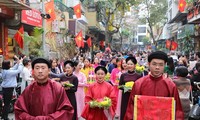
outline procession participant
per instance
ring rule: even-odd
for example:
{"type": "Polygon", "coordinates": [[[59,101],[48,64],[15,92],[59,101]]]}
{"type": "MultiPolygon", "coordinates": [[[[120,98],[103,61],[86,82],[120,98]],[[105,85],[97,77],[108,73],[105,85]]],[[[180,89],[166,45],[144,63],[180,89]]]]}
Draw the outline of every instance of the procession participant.
{"type": "Polygon", "coordinates": [[[100,65],[100,60],[96,57],[95,56],[93,63],[93,67],[94,69],[98,66],[100,65]]]}
{"type": "Polygon", "coordinates": [[[72,120],[72,118],[74,111],[71,105],[69,100],[66,95],[64,88],[58,83],[49,79],[48,77],[50,70],[51,66],[50,62],[46,59],[42,58],[35,58],[32,63],[32,67],[35,81],[27,87],[18,99],[15,104],[15,119],[18,120],[31,120],[35,119],[40,120],[48,119],[61,120],[72,120]]]}
{"type": "Polygon", "coordinates": [[[148,56],[148,63],[150,71],[150,74],[142,78],[141,78],[135,82],[131,92],[129,100],[128,105],[124,119],[125,120],[133,120],[134,106],[134,99],[135,95],[145,95],[150,96],[169,97],[174,97],[176,104],[175,109],[176,107],[175,113],[176,117],[175,115],[176,120],[183,120],[183,113],[181,104],[179,96],[178,91],[175,84],[174,85],[173,81],[168,78],[164,78],[163,76],[164,68],[168,58],[166,53],[165,53],[161,51],[157,51],[152,53],[148,56]]]}
{"type": "Polygon", "coordinates": [[[4,107],[3,105],[2,119],[5,120],[9,120],[8,116],[10,104],[12,99],[13,93],[14,88],[17,87],[17,79],[16,79],[19,73],[22,71],[23,67],[22,60],[23,60],[22,58],[20,59],[16,56],[13,57],[16,59],[16,63],[12,68],[11,63],[9,60],[4,60],[2,63],[2,78],[3,80],[1,84],[3,93],[4,107]]]}
{"type": "MultiPolygon", "coordinates": [[[[116,112],[116,116],[115,114],[116,119],[119,118],[120,114],[121,104],[122,90],[119,90],[117,100],[117,105],[116,112]]],[[[127,72],[128,68],[126,63],[126,59],[123,58],[122,60],[121,69],[122,67],[121,72],[122,74],[127,72]]],[[[120,76],[119,77],[120,79],[120,76]]]]}
{"type": "MultiPolygon", "coordinates": [[[[128,72],[122,74],[120,78],[119,86],[124,85],[125,85],[126,82],[134,82],[142,76],[140,75],[139,74],[135,72],[135,66],[137,63],[136,59],[134,58],[136,57],[128,57],[126,60],[128,72]]],[[[119,88],[122,90],[121,105],[120,116],[120,120],[123,120],[124,116],[125,115],[128,102],[130,94],[130,92],[129,91],[124,93],[124,91],[123,87],[119,88]]]]}
{"type": "Polygon", "coordinates": [[[74,62],[75,70],[73,73],[76,77],[77,75],[78,81],[78,88],[76,94],[75,92],[77,104],[77,115],[79,119],[81,116],[81,114],[85,104],[84,102],[85,96],[84,87],[87,86],[87,80],[85,75],[81,72],[80,71],[82,67],[82,63],[80,62],[74,62]]]}
{"type": "Polygon", "coordinates": [[[94,72],[93,66],[92,68],[91,66],[90,59],[88,58],[84,58],[83,63],[84,61],[84,65],[82,69],[81,68],[81,72],[82,72],[86,75],[87,81],[89,77],[89,73],[90,75],[93,71],[94,72]]]}
{"type": "Polygon", "coordinates": [[[121,70],[122,72],[122,62],[121,58],[117,58],[116,61],[116,65],[114,69],[112,71],[110,76],[110,80],[113,85],[114,85],[114,89],[115,91],[116,97],[118,97],[118,93],[119,91],[118,87],[119,83],[119,79],[122,73],[121,70]]]}
{"type": "Polygon", "coordinates": [[[116,98],[115,93],[111,84],[105,81],[105,76],[107,73],[107,72],[106,68],[102,66],[99,66],[95,68],[96,80],[96,82],[90,85],[86,94],[85,101],[86,104],[82,113],[82,117],[87,120],[107,120],[111,117],[113,119],[115,114],[116,104],[116,98]],[[100,100],[104,98],[104,97],[108,97],[111,101],[111,107],[110,105],[109,109],[104,109],[97,107],[91,107],[89,103],[94,100],[100,100]]]}
{"type": "Polygon", "coordinates": [[[64,68],[66,72],[64,73],[63,74],[60,78],[61,85],[62,84],[64,84],[66,82],[71,84],[74,86],[68,87],[64,87],[67,95],[74,109],[74,111],[73,118],[70,120],[76,120],[77,118],[77,105],[75,93],[77,91],[78,85],[78,78],[74,75],[73,74],[74,69],[75,65],[74,67],[74,62],[73,62],[69,60],[68,60],[64,62],[64,68]]]}

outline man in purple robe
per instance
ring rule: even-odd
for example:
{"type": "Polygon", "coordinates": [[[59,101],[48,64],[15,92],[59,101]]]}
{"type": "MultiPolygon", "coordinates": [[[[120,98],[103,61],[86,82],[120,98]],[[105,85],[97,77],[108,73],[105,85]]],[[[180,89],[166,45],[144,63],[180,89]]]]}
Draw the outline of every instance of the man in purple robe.
{"type": "Polygon", "coordinates": [[[176,102],[175,119],[178,120],[183,120],[183,113],[181,104],[177,88],[176,87],[176,86],[171,79],[163,77],[164,68],[168,58],[166,53],[159,51],[158,51],[151,53],[148,57],[148,63],[150,71],[150,74],[137,80],[134,85],[131,92],[128,104],[127,110],[125,115],[124,120],[133,120],[134,106],[134,99],[135,95],[145,95],[150,96],[169,97],[174,97],[174,98],[176,102]]]}
{"type": "Polygon", "coordinates": [[[32,84],[27,87],[18,99],[15,104],[15,119],[18,120],[71,120],[74,112],[73,108],[67,96],[66,95],[64,88],[59,83],[49,79],[48,75],[49,75],[50,70],[51,66],[49,61],[43,58],[37,58],[32,62],[33,76],[35,80],[32,84]]]}

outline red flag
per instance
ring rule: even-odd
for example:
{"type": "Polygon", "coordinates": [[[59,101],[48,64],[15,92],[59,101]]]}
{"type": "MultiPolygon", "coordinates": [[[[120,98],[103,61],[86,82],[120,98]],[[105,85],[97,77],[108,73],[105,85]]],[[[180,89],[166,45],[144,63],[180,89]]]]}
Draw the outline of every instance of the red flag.
{"type": "Polygon", "coordinates": [[[24,37],[23,39],[24,29],[22,25],[19,30],[18,30],[14,36],[15,39],[19,46],[19,47],[23,49],[23,41],[24,37]]]}
{"type": "Polygon", "coordinates": [[[185,9],[186,5],[186,1],[184,0],[179,0],[179,4],[178,8],[180,12],[183,12],[185,9]]]}
{"type": "Polygon", "coordinates": [[[90,36],[87,40],[88,47],[91,47],[92,45],[92,41],[90,36]]]}
{"type": "Polygon", "coordinates": [[[175,49],[179,46],[178,45],[176,42],[172,41],[171,46],[171,50],[177,50],[175,49]]]}
{"type": "Polygon", "coordinates": [[[54,5],[54,1],[52,0],[51,1],[46,3],[45,6],[45,10],[47,15],[48,13],[50,15],[50,19],[46,19],[48,20],[52,20],[56,19],[55,10],[54,5]]]}
{"type": "Polygon", "coordinates": [[[74,12],[76,15],[77,19],[80,18],[81,18],[81,8],[80,4],[77,4],[77,5],[73,7],[74,11],[74,12]]]}
{"type": "Polygon", "coordinates": [[[171,41],[170,40],[166,40],[166,48],[170,49],[171,41]]]}
{"type": "Polygon", "coordinates": [[[76,45],[80,48],[82,45],[83,47],[83,42],[82,31],[80,31],[75,38],[76,45]]]}
{"type": "Polygon", "coordinates": [[[82,48],[84,48],[84,43],[85,45],[84,40],[82,40],[81,45],[82,48]]]}

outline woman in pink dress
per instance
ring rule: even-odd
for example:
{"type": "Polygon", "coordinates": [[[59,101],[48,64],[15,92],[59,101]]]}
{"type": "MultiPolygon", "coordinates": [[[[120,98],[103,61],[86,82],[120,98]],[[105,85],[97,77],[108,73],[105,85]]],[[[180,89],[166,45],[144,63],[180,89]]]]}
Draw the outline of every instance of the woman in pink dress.
{"type": "Polygon", "coordinates": [[[84,100],[85,96],[84,87],[87,86],[87,80],[85,75],[83,74],[85,73],[80,72],[80,71],[82,67],[82,63],[78,62],[75,62],[75,71],[73,73],[76,77],[77,75],[78,81],[78,88],[76,94],[75,92],[77,104],[77,112],[78,120],[81,116],[81,114],[83,109],[85,105],[84,100]]]}
{"type": "Polygon", "coordinates": [[[93,67],[94,69],[101,64],[98,63],[100,63],[99,59],[96,57],[94,58],[93,67]]]}
{"type": "MultiPolygon", "coordinates": [[[[118,94],[117,103],[116,113],[115,117],[118,118],[120,117],[120,112],[121,104],[122,90],[119,90],[118,94]]],[[[127,67],[126,60],[124,59],[122,59],[122,63],[121,68],[122,69],[121,72],[122,74],[126,72],[127,72],[127,67]]],[[[120,76],[119,75],[119,77],[120,77],[120,76]]]]}
{"type": "Polygon", "coordinates": [[[122,68],[121,70],[122,61],[121,58],[117,58],[116,61],[116,68],[113,69],[110,76],[110,80],[114,87],[115,93],[116,93],[116,97],[118,97],[118,93],[119,91],[118,87],[119,83],[119,79],[122,73],[121,72],[122,68]]]}

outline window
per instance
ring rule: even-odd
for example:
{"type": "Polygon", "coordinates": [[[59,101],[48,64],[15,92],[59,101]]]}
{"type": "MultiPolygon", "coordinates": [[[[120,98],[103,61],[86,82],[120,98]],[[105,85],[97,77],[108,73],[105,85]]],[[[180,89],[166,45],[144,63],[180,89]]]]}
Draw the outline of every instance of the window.
{"type": "Polygon", "coordinates": [[[146,37],[144,36],[138,36],[138,42],[143,42],[143,39],[146,37]]]}
{"type": "Polygon", "coordinates": [[[146,27],[138,27],[138,33],[146,33],[146,27]]]}

